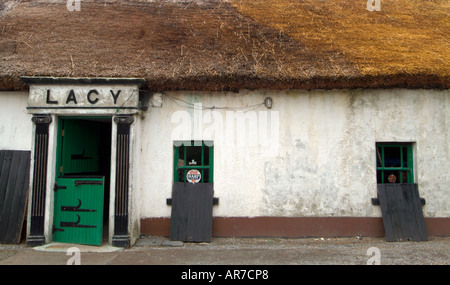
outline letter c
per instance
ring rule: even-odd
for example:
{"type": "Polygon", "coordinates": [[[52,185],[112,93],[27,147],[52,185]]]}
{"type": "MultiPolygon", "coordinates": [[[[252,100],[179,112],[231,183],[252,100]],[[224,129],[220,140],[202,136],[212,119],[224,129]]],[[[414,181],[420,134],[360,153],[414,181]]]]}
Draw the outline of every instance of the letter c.
{"type": "Polygon", "coordinates": [[[94,94],[98,95],[98,92],[95,90],[90,90],[87,95],[87,100],[92,104],[93,104],[97,103],[99,99],[97,98],[94,99],[96,100],[92,100],[91,97],[90,97],[92,93],[96,93],[94,94]]]}

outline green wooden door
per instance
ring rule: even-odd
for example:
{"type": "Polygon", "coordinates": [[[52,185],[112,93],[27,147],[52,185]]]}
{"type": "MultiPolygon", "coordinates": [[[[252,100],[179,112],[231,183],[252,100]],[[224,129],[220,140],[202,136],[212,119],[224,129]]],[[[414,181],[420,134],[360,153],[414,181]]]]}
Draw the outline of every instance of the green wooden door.
{"type": "Polygon", "coordinates": [[[104,177],[95,178],[95,177],[75,177],[71,178],[58,178],[56,183],[54,204],[53,241],[71,243],[97,245],[101,245],[103,228],[103,208],[104,186],[104,177]]]}
{"type": "Polygon", "coordinates": [[[70,243],[100,245],[102,241],[103,223],[104,195],[105,177],[100,172],[100,142],[101,126],[94,121],[72,118],[60,118],[58,126],[58,140],[56,174],[54,202],[53,237],[54,241],[70,243]]]}

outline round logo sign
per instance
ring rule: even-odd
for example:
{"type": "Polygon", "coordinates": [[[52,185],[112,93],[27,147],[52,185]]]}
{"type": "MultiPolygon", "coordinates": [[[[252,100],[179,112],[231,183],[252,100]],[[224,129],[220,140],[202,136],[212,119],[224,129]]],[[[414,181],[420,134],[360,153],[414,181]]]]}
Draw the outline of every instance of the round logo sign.
{"type": "Polygon", "coordinates": [[[194,169],[188,171],[186,177],[187,181],[194,184],[199,182],[201,179],[201,174],[198,170],[194,169]]]}
{"type": "Polygon", "coordinates": [[[388,177],[388,181],[391,183],[395,183],[396,181],[396,176],[394,174],[390,174],[388,177]]]}

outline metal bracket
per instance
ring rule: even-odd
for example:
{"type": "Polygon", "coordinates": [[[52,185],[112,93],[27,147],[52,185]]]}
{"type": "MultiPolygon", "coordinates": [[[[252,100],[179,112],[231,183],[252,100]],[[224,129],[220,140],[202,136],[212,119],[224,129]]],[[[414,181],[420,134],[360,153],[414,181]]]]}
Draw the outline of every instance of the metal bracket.
{"type": "MultiPolygon", "coordinates": [[[[166,198],[166,205],[170,205],[168,206],[172,205],[172,198],[168,198],[167,200],[166,198]]],[[[213,198],[213,205],[218,205],[219,203],[219,198],[213,198]]]]}
{"type": "Polygon", "coordinates": [[[56,182],[54,184],[54,192],[58,192],[56,191],[62,189],[67,189],[67,187],[65,186],[58,186],[56,182]]]}
{"type": "Polygon", "coordinates": [[[98,226],[90,225],[85,225],[79,224],[81,219],[79,215],[77,215],[77,221],[75,222],[60,222],[60,226],[63,227],[71,227],[88,228],[95,228],[98,226]]]}
{"type": "Polygon", "coordinates": [[[78,199],[79,203],[77,206],[61,206],[61,211],[78,212],[96,212],[96,210],[94,209],[80,209],[81,205],[81,201],[82,200],[78,199]]]}
{"type": "MultiPolygon", "coordinates": [[[[379,207],[380,203],[380,199],[378,198],[371,198],[371,201],[372,205],[378,205],[379,207]]],[[[427,205],[426,204],[426,200],[424,198],[420,198],[421,204],[423,206],[427,205]]]]}
{"type": "Polygon", "coordinates": [[[57,231],[65,232],[64,231],[64,229],[54,227],[56,226],[54,225],[52,225],[52,234],[53,234],[57,231]]]}
{"type": "Polygon", "coordinates": [[[97,180],[75,180],[74,184],[76,185],[74,186],[85,185],[103,185],[103,181],[97,180]]]}

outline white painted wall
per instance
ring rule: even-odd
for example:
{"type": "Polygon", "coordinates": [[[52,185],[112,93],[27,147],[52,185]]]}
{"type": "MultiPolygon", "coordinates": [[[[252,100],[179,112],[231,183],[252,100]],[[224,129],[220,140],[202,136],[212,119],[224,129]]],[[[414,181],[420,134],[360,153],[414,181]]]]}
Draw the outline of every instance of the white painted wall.
{"type": "MultiPolygon", "coordinates": [[[[162,108],[150,107],[141,119],[139,180],[141,195],[141,217],[170,217],[171,207],[166,205],[166,199],[171,197],[173,172],[172,135],[180,130],[181,122],[171,118],[180,118],[187,115],[194,119],[195,112],[190,104],[201,102],[203,107],[216,106],[215,110],[225,120],[228,111],[218,107],[232,107],[253,106],[260,103],[269,95],[273,100],[273,108],[269,110],[263,106],[259,108],[235,109],[259,116],[258,111],[278,111],[279,121],[278,153],[274,155],[264,146],[240,146],[235,143],[219,142],[216,136],[208,137],[205,133],[211,129],[206,109],[202,113],[204,139],[215,139],[214,160],[214,184],[215,196],[221,200],[213,211],[213,216],[349,216],[364,217],[381,216],[380,207],[371,205],[371,198],[376,197],[376,178],[375,143],[389,141],[414,142],[415,156],[415,174],[421,196],[426,199],[427,204],[423,209],[426,217],[450,217],[450,211],[450,153],[449,133],[450,95],[449,90],[387,90],[291,91],[242,91],[238,93],[178,92],[167,92],[163,99],[162,108]],[[177,101],[170,97],[175,97],[184,101],[177,101]]],[[[258,135],[259,129],[248,131],[253,138],[258,135]]],[[[233,125],[236,138],[237,125],[233,125]]],[[[199,129],[192,128],[191,133],[199,129]]]]}
{"type": "Polygon", "coordinates": [[[0,123],[0,150],[31,150],[32,144],[32,130],[33,124],[31,120],[31,115],[28,114],[26,108],[28,96],[28,92],[0,92],[0,112],[1,116],[0,123]]]}
{"type": "MultiPolygon", "coordinates": [[[[152,107],[137,118],[135,160],[133,164],[136,174],[134,182],[139,194],[131,203],[140,205],[139,215],[143,218],[150,217],[170,217],[171,207],[166,205],[166,199],[171,197],[173,174],[172,134],[182,125],[179,121],[171,121],[174,114],[187,115],[193,119],[195,112],[187,102],[194,104],[201,102],[203,107],[216,106],[214,115],[224,118],[224,126],[217,125],[215,129],[225,131],[221,141],[218,135],[207,136],[208,131],[217,120],[208,121],[208,110],[201,111],[203,123],[203,139],[215,139],[214,170],[215,196],[220,199],[219,205],[214,207],[213,216],[237,216],[241,217],[264,216],[381,216],[380,207],[371,205],[371,198],[376,197],[375,142],[388,141],[414,142],[415,179],[419,186],[420,195],[428,202],[423,208],[426,217],[450,217],[450,91],[394,89],[394,90],[290,91],[242,91],[238,93],[198,92],[170,92],[166,94],[184,101],[176,101],[167,96],[163,96],[162,107],[152,107]],[[271,148],[263,145],[241,146],[235,141],[229,142],[226,125],[227,115],[237,116],[231,109],[218,109],[225,106],[230,107],[252,106],[247,108],[234,108],[250,117],[254,115],[261,121],[260,112],[275,111],[279,118],[278,139],[278,152],[274,155],[271,148]],[[253,105],[262,103],[266,96],[273,98],[273,106],[270,110],[262,106],[255,109],[253,105]]],[[[0,149],[30,150],[32,146],[32,127],[31,116],[26,109],[28,92],[0,92],[0,109],[2,116],[0,123],[0,149]]],[[[248,131],[251,139],[258,135],[259,128],[248,131]]],[[[238,125],[234,123],[232,133],[237,138],[238,125]]]]}

